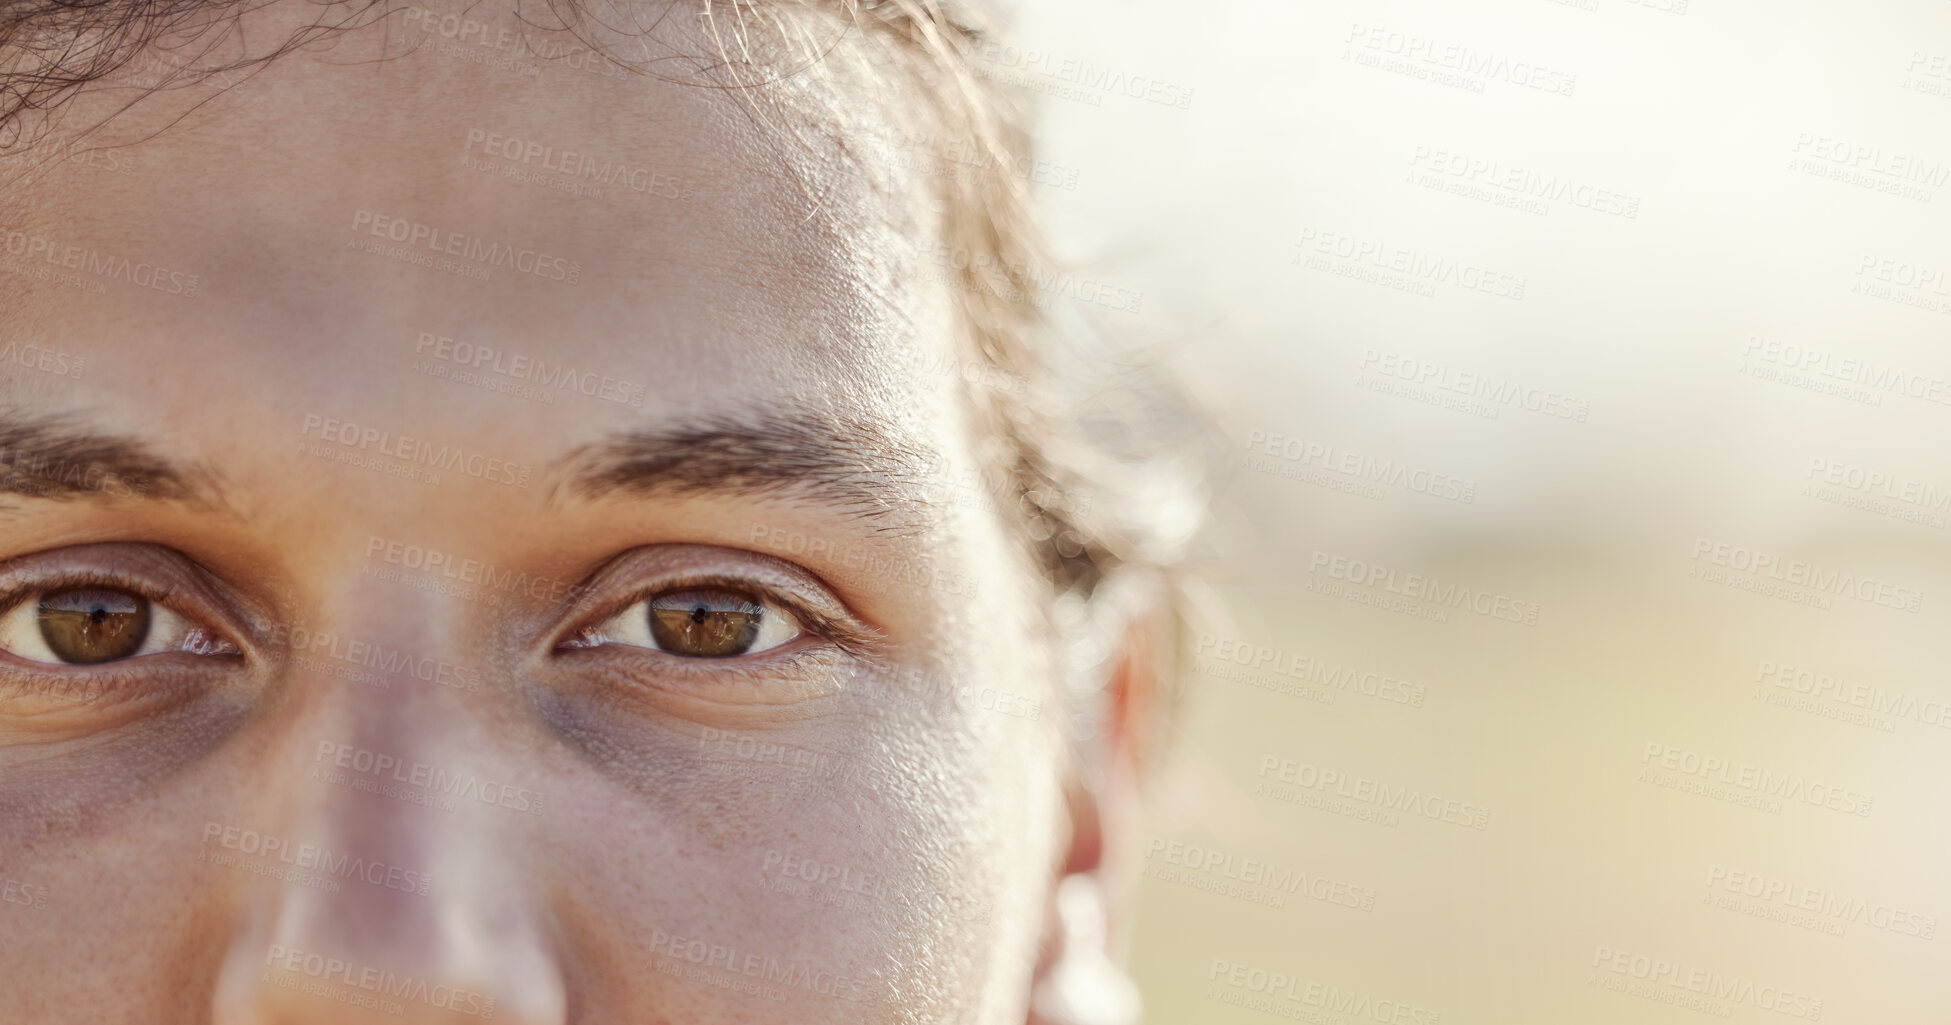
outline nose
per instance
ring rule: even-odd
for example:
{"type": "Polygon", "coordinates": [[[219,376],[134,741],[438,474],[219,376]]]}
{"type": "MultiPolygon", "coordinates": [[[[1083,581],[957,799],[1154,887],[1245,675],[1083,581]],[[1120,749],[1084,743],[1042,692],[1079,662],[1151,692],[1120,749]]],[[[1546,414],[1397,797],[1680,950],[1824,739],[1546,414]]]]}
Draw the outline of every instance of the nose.
{"type": "Polygon", "coordinates": [[[542,794],[494,751],[476,713],[486,695],[445,692],[407,672],[388,673],[384,687],[330,678],[296,679],[292,707],[263,761],[267,771],[251,785],[259,861],[277,864],[247,881],[216,982],[211,1019],[218,1025],[346,1025],[489,1021],[511,1025],[560,1025],[567,1019],[565,988],[544,903],[523,865],[528,844],[541,827],[542,794]]]}

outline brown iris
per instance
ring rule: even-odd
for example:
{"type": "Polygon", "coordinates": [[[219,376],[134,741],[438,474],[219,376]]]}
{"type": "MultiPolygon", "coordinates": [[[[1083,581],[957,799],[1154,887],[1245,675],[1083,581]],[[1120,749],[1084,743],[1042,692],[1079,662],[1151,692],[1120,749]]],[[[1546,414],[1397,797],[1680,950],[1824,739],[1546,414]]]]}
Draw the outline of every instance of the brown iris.
{"type": "Polygon", "coordinates": [[[150,602],[144,597],[126,592],[83,587],[48,592],[39,600],[37,609],[39,630],[50,651],[64,662],[79,664],[99,663],[124,658],[139,650],[149,631],[151,622],[150,602]]]}
{"type": "Polygon", "coordinates": [[[671,653],[696,657],[730,657],[745,653],[757,638],[764,613],[763,606],[749,597],[732,592],[713,590],[693,590],[666,593],[653,598],[648,604],[649,628],[660,649],[671,653]]]}

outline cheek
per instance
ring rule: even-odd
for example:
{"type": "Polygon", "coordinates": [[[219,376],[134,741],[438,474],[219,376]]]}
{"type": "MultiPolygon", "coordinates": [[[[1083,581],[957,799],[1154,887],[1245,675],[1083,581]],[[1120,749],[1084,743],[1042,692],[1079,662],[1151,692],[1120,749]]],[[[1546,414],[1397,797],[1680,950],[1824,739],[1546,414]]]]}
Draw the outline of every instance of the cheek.
{"type": "Polygon", "coordinates": [[[103,851],[73,851],[57,865],[11,862],[0,878],[14,882],[0,908],[0,962],[7,966],[7,981],[0,994],[0,1021],[42,1021],[47,1008],[58,1008],[73,1021],[127,1021],[133,1008],[144,1021],[199,1021],[207,1011],[207,982],[224,953],[234,920],[220,895],[233,883],[219,870],[197,865],[193,840],[183,843],[180,830],[164,829],[123,836],[103,851]]]}
{"type": "Polygon", "coordinates": [[[0,1022],[43,1020],[47,1008],[57,1007],[77,1020],[126,1021],[130,1008],[141,1008],[148,1021],[201,1020],[210,973],[226,948],[239,886],[251,878],[205,861],[204,823],[238,819],[232,798],[240,780],[223,766],[203,756],[236,730],[246,708],[234,703],[210,701],[192,705],[72,753],[0,769],[0,965],[6,965],[6,983],[0,986],[0,1022]]]}
{"type": "Polygon", "coordinates": [[[583,753],[550,792],[562,794],[549,883],[573,894],[559,904],[575,921],[569,932],[590,947],[569,960],[614,969],[589,983],[623,1001],[659,999],[730,1013],[748,1021],[801,1020],[866,1021],[966,1018],[991,995],[1025,992],[1049,878],[1055,789],[1042,722],[981,708],[982,683],[963,672],[857,673],[849,693],[854,708],[816,723],[699,733],[622,717],[593,702],[566,701],[546,713],[583,753]]]}

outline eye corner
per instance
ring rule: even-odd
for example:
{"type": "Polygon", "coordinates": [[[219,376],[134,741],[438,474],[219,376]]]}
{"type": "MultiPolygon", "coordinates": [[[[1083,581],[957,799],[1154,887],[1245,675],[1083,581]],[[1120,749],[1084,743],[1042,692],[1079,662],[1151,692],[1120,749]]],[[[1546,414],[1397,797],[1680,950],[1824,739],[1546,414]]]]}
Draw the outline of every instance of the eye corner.
{"type": "Polygon", "coordinates": [[[201,609],[183,610],[180,588],[127,577],[119,573],[66,569],[38,579],[20,581],[0,601],[0,649],[17,661],[69,671],[112,665],[119,666],[164,655],[185,654],[201,658],[245,658],[247,648],[227,630],[209,624],[210,615],[201,609]]]}

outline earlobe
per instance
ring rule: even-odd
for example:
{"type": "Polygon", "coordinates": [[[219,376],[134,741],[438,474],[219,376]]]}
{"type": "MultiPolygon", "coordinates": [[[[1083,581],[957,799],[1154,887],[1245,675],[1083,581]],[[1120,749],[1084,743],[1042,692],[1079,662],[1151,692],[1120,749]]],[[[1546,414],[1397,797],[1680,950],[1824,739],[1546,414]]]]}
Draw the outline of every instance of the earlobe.
{"type": "Polygon", "coordinates": [[[1128,591],[1100,607],[1099,629],[1110,627],[1116,642],[1099,649],[1101,662],[1072,668],[1082,678],[1096,677],[1096,684],[1072,699],[1089,703],[1085,726],[1079,730],[1073,774],[1068,786],[1070,846],[1053,890],[1044,951],[1032,992],[1029,1025],[1136,1025],[1142,1008],[1139,990],[1114,956],[1122,956],[1120,937],[1128,924],[1137,825],[1138,778],[1150,738],[1158,654],[1151,621],[1128,591]]]}
{"type": "Polygon", "coordinates": [[[1107,954],[1108,912],[1102,880],[1095,872],[1077,872],[1064,876],[1055,893],[1057,926],[1053,950],[1033,989],[1028,1025],[1136,1025],[1140,1018],[1141,1002],[1136,985],[1107,954]]]}

